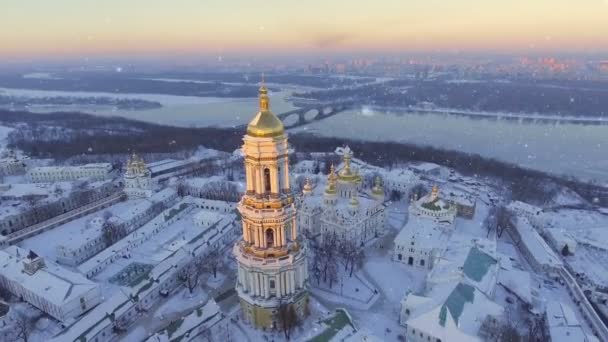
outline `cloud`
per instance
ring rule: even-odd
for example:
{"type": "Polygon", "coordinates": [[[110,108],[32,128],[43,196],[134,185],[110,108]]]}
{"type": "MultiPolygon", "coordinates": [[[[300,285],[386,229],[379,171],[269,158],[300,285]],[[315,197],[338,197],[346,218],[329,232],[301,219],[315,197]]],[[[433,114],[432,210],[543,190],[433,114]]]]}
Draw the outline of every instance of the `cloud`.
{"type": "Polygon", "coordinates": [[[333,48],[338,47],[345,44],[346,42],[355,38],[355,35],[351,33],[322,33],[313,38],[312,42],[315,47],[322,48],[333,48]]]}

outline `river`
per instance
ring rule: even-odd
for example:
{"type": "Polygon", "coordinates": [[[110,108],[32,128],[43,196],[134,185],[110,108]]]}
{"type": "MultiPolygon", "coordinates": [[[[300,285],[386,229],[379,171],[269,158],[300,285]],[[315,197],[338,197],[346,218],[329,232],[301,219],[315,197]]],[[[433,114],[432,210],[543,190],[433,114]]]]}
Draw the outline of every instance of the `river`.
{"type": "MultiPolygon", "coordinates": [[[[573,175],[585,179],[595,179],[608,183],[608,125],[588,125],[565,123],[520,123],[516,121],[481,119],[432,113],[393,113],[363,109],[343,112],[335,116],[294,129],[294,131],[307,131],[322,135],[357,139],[407,142],[457,150],[494,158],[532,168],[557,174],[573,175]]],[[[45,96],[105,96],[143,99],[163,103],[163,108],[141,111],[117,110],[113,108],[87,107],[29,107],[30,111],[45,112],[63,110],[81,111],[102,115],[113,115],[162,124],[181,126],[232,126],[246,123],[255,113],[258,99],[208,98],[144,94],[117,95],[110,93],[75,93],[71,92],[0,89],[0,92],[10,95],[45,96]]],[[[276,114],[295,108],[285,99],[294,91],[303,89],[283,87],[283,91],[271,93],[271,105],[276,114]]]]}

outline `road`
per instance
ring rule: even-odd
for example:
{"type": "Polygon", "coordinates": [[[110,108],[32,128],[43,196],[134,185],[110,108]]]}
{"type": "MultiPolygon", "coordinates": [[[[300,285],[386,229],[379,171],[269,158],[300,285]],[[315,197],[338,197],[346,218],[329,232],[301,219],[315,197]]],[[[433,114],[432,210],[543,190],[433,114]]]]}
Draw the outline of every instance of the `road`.
{"type": "Polygon", "coordinates": [[[57,227],[71,221],[102,209],[120,201],[125,196],[124,192],[121,191],[110,196],[88,204],[55,217],[12,233],[6,236],[6,238],[8,245],[13,245],[33,236],[40,234],[46,231],[57,227]]]}

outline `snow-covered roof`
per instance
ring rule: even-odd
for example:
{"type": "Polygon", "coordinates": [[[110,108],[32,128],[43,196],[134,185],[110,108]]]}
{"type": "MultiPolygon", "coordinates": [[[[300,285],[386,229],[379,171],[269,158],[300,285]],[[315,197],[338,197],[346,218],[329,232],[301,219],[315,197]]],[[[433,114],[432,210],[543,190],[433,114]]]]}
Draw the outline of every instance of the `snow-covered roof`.
{"type": "Polygon", "coordinates": [[[96,307],[94,308],[73,324],[69,326],[64,330],[54,337],[51,341],[56,342],[88,340],[85,338],[95,336],[102,330],[112,323],[112,318],[119,316],[123,312],[133,307],[135,304],[129,293],[126,293],[121,290],[116,293],[96,307]]]}
{"type": "Polygon", "coordinates": [[[508,269],[502,269],[499,273],[498,279],[498,283],[513,293],[520,299],[528,304],[532,304],[532,282],[530,273],[528,272],[512,268],[508,269]]]}
{"type": "Polygon", "coordinates": [[[199,161],[197,160],[182,160],[166,159],[164,160],[148,163],[148,169],[154,174],[174,169],[177,169],[183,167],[187,167],[199,161]]]}
{"type": "Polygon", "coordinates": [[[99,288],[99,285],[91,281],[80,274],[68,270],[50,261],[45,261],[46,267],[40,269],[31,275],[23,272],[23,261],[29,253],[27,251],[16,246],[11,246],[0,252],[0,269],[2,276],[20,284],[28,290],[60,307],[65,303],[82,296],[92,290],[99,288]]]}
{"type": "Polygon", "coordinates": [[[441,249],[445,247],[450,236],[442,229],[440,224],[431,219],[416,216],[412,216],[406,224],[395,238],[394,243],[398,245],[410,244],[413,240],[417,249],[441,249]]]}
{"type": "Polygon", "coordinates": [[[547,265],[551,267],[560,267],[562,263],[560,259],[545,241],[532,226],[526,218],[522,217],[518,217],[515,227],[519,233],[522,242],[530,252],[535,260],[542,265],[547,265]]]}
{"type": "Polygon", "coordinates": [[[200,210],[200,211],[193,215],[193,220],[198,223],[199,222],[204,222],[208,224],[211,224],[217,222],[223,218],[225,217],[225,215],[217,213],[217,212],[206,210],[200,210]]]}
{"type": "Polygon", "coordinates": [[[46,166],[34,167],[29,170],[30,173],[45,172],[56,172],[72,170],[100,169],[108,171],[112,170],[112,165],[109,163],[90,163],[88,164],[72,166],[46,166]]]}
{"type": "Polygon", "coordinates": [[[546,306],[546,313],[547,324],[551,337],[551,341],[556,342],[568,342],[572,341],[591,342],[599,341],[596,337],[585,334],[585,333],[573,310],[567,305],[563,303],[555,301],[549,301],[546,306]]]}
{"type": "Polygon", "coordinates": [[[222,317],[219,306],[217,304],[212,298],[206,304],[198,308],[188,315],[180,319],[180,323],[176,330],[168,328],[157,333],[144,340],[147,342],[160,342],[179,341],[197,328],[203,325],[210,326],[217,323],[222,317]]]}
{"type": "Polygon", "coordinates": [[[537,207],[533,205],[520,201],[513,201],[508,204],[507,209],[517,212],[523,212],[532,215],[538,215],[541,211],[542,213],[542,208],[537,207]]]}
{"type": "Polygon", "coordinates": [[[433,163],[426,162],[422,162],[422,163],[415,164],[410,166],[411,169],[419,172],[426,173],[434,171],[440,168],[440,165],[433,163]]]}
{"type": "Polygon", "coordinates": [[[72,187],[72,183],[68,182],[56,182],[54,183],[35,183],[13,184],[9,184],[9,189],[1,193],[0,194],[1,198],[15,198],[15,199],[28,196],[47,196],[54,195],[57,188],[63,190],[63,194],[67,194],[71,191],[72,187]]]}
{"type": "Polygon", "coordinates": [[[219,181],[225,181],[225,178],[221,176],[216,175],[209,177],[192,177],[186,178],[183,183],[187,186],[195,188],[201,188],[206,185],[212,182],[219,181]]]}
{"type": "Polygon", "coordinates": [[[423,331],[434,337],[439,338],[443,341],[481,341],[477,336],[482,322],[489,314],[496,317],[502,314],[503,308],[491,300],[474,286],[470,285],[465,282],[453,282],[442,284],[432,289],[428,294],[430,301],[423,302],[414,309],[407,321],[407,325],[412,328],[423,331]]]}

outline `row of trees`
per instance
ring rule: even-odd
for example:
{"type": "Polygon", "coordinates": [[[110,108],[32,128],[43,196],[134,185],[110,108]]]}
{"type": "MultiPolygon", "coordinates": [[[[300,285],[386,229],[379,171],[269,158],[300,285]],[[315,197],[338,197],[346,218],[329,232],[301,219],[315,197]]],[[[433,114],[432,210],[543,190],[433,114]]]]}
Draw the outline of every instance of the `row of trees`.
{"type": "MultiPolygon", "coordinates": [[[[363,250],[355,240],[345,237],[339,237],[335,232],[325,232],[318,241],[312,237],[306,236],[307,241],[309,241],[310,263],[311,272],[319,286],[322,281],[328,284],[331,289],[338,279],[339,267],[342,266],[345,273],[349,272],[349,277],[353,276],[354,271],[362,265],[365,257],[363,250]]],[[[306,232],[305,235],[310,235],[306,232]]]]}
{"type": "Polygon", "coordinates": [[[182,282],[189,291],[190,295],[198,285],[201,278],[204,274],[211,274],[215,279],[217,276],[217,272],[223,262],[222,256],[218,250],[214,249],[208,253],[197,257],[180,270],[178,274],[178,280],[182,282]]]}
{"type": "Polygon", "coordinates": [[[215,181],[204,184],[201,189],[195,189],[182,181],[177,184],[177,192],[179,196],[194,195],[201,198],[231,202],[238,202],[242,195],[236,183],[228,181],[215,181]]]}

